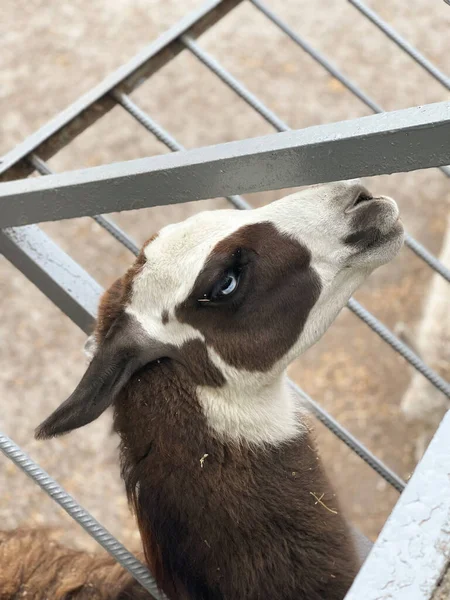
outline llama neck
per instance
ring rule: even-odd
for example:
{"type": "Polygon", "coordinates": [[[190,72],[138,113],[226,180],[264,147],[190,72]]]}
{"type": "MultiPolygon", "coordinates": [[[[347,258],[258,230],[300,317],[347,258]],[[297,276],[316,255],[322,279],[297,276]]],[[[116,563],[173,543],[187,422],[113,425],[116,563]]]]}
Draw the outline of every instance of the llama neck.
{"type": "Polygon", "coordinates": [[[115,426],[121,437],[122,471],[129,497],[135,509],[147,561],[161,586],[170,598],[229,599],[284,598],[288,600],[337,600],[343,597],[356,571],[354,555],[347,529],[332,490],[327,481],[307,430],[299,436],[298,410],[288,392],[284,376],[258,393],[251,394],[251,384],[244,394],[226,396],[226,385],[220,386],[223,396],[214,395],[216,389],[195,383],[185,369],[164,361],[159,365],[151,365],[135,376],[115,405],[115,426]],[[227,400],[228,438],[232,425],[248,435],[248,429],[259,436],[266,426],[278,443],[270,443],[266,433],[262,444],[237,444],[226,440],[212,428],[211,414],[219,422],[213,403],[220,404],[227,400]],[[241,408],[247,404],[253,406],[244,413],[241,408]],[[321,503],[316,502],[312,494],[321,499],[321,503]]]}
{"type": "Polygon", "coordinates": [[[198,400],[211,430],[225,442],[229,441],[254,445],[280,444],[293,439],[306,430],[302,422],[302,411],[301,407],[288,386],[285,373],[261,386],[260,382],[261,374],[246,373],[240,377],[238,383],[229,384],[219,387],[198,386],[196,392],[198,400]]]}

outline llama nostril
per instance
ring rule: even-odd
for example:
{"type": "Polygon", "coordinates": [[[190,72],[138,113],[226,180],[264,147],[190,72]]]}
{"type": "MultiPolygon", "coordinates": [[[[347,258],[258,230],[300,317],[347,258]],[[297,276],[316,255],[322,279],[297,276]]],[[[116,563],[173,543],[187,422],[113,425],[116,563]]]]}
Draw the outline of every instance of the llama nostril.
{"type": "Polygon", "coordinates": [[[359,206],[364,203],[369,202],[375,198],[364,188],[360,188],[355,195],[351,201],[347,206],[344,212],[348,212],[352,211],[359,206]]]}
{"type": "Polygon", "coordinates": [[[360,192],[356,198],[356,199],[353,204],[353,208],[354,207],[364,202],[366,202],[372,200],[373,198],[372,196],[365,192],[360,192]]]}

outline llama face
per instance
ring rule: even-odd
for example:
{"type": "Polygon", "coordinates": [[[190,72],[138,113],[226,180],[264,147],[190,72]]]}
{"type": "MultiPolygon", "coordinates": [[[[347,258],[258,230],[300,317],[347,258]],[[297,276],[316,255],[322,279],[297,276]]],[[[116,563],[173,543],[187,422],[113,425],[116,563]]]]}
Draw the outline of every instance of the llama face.
{"type": "Polygon", "coordinates": [[[90,422],[111,404],[136,371],[160,358],[168,357],[186,366],[210,426],[221,434],[253,442],[279,442],[298,434],[296,408],[280,377],[288,364],[321,337],[357,287],[373,269],[392,259],[401,247],[404,234],[395,202],[387,197],[373,198],[357,181],[313,187],[256,210],[239,212],[230,210],[200,213],[181,223],[164,228],[146,244],[134,265],[106,292],[100,306],[93,360],[75,392],[38,430],[39,437],[57,435],[90,422]]]}
{"type": "Polygon", "coordinates": [[[127,312],[135,317],[150,337],[179,347],[193,338],[205,343],[211,359],[228,381],[237,378],[242,383],[238,372],[255,372],[267,374],[268,378],[284,369],[290,361],[316,341],[331,323],[355,289],[372,270],[394,257],[402,244],[403,234],[396,204],[389,198],[373,198],[357,181],[313,187],[256,210],[244,212],[230,210],[201,213],[181,223],[166,227],[144,248],[145,261],[133,281],[127,312]]]}

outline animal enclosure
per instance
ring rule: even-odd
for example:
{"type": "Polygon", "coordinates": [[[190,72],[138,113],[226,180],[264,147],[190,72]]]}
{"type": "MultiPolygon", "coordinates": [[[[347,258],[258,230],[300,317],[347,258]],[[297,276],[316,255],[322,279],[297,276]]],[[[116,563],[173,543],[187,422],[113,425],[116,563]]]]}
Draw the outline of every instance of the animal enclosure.
{"type": "MultiPolygon", "coordinates": [[[[287,24],[258,0],[249,3],[256,14],[268,20],[298,46],[298,53],[306,52],[377,116],[347,123],[340,123],[288,133],[288,126],[203,48],[198,38],[240,3],[224,1],[209,3],[179,24],[51,122],[3,157],[0,169],[4,183],[0,188],[2,215],[1,252],[79,326],[86,332],[90,332],[100,290],[98,284],[34,224],[40,222],[89,215],[134,254],[137,250],[135,243],[110,218],[99,214],[168,203],[182,202],[224,195],[238,209],[249,209],[249,202],[236,194],[286,188],[331,180],[438,167],[449,177],[449,104],[445,103],[384,114],[381,106],[336,68],[330,61],[296,33],[297,28],[287,24]],[[188,53],[219,79],[282,135],[267,136],[263,143],[250,140],[239,141],[232,145],[184,153],[180,144],[142,109],[131,93],[181,52],[188,53]],[[54,177],[46,161],[113,108],[123,110],[176,154],[163,157],[85,171],[82,175],[68,172],[54,177]],[[19,181],[34,171],[47,177],[19,181]]],[[[312,413],[398,492],[403,490],[405,481],[356,439],[323,408],[322,398],[311,398],[293,382],[296,390],[306,401],[312,413]]],[[[348,308],[434,385],[445,397],[450,397],[450,386],[358,302],[352,298],[348,308]]],[[[50,481],[40,475],[40,480],[75,514],[80,515],[89,531],[99,533],[104,545],[111,550],[148,586],[152,580],[138,564],[50,481]]],[[[379,27],[414,59],[446,89],[450,89],[448,79],[360,2],[352,2],[375,27],[379,27]]],[[[414,239],[407,237],[408,247],[449,282],[450,272],[414,239]]],[[[5,437],[2,449],[31,472],[40,473],[5,437]]]]}

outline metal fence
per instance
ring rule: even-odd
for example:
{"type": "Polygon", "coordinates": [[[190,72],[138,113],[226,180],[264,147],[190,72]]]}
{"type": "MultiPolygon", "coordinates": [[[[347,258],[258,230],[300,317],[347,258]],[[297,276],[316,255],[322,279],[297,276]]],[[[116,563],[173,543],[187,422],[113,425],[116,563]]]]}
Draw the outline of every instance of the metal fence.
{"type": "MultiPolygon", "coordinates": [[[[260,0],[246,0],[372,111],[374,116],[293,131],[214,58],[197,43],[197,38],[239,4],[241,0],[208,0],[203,7],[185,18],[125,65],[6,155],[0,165],[0,252],[86,333],[91,330],[101,289],[91,277],[40,230],[36,223],[88,215],[136,255],[138,250],[133,240],[103,213],[224,196],[238,209],[246,210],[252,207],[238,194],[432,167],[439,167],[446,178],[450,176],[450,103],[441,103],[387,113],[328,59],[282,20],[260,0]],[[188,51],[265,119],[278,134],[187,151],[133,101],[129,94],[182,51],[188,51]],[[54,175],[46,161],[116,105],[120,106],[148,131],[175,153],[54,175]],[[34,171],[45,177],[26,179],[34,171]],[[330,155],[339,156],[339,161],[329,160],[330,155]]],[[[156,598],[161,597],[148,570],[5,435],[0,433],[0,449],[32,478],[74,518],[156,598]]],[[[290,385],[305,401],[314,415],[394,488],[401,493],[406,483],[291,380],[290,385]]],[[[356,300],[350,299],[348,308],[446,396],[450,399],[450,385],[356,300]]],[[[360,0],[348,1],[449,91],[450,80],[360,0]]],[[[450,270],[408,234],[405,243],[420,258],[450,283],[450,270]]],[[[445,562],[435,560],[434,567],[427,575],[429,581],[437,582],[445,562]]],[[[364,568],[370,569],[378,542],[364,568]]],[[[440,505],[440,515],[448,508],[447,501],[440,505]]],[[[446,462],[442,461],[432,468],[443,470],[446,462]]],[[[352,591],[348,598],[363,598],[352,591]]],[[[381,589],[383,582],[378,580],[374,588],[381,589]]],[[[450,428],[448,419],[441,427],[450,428]]]]}

